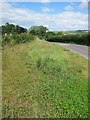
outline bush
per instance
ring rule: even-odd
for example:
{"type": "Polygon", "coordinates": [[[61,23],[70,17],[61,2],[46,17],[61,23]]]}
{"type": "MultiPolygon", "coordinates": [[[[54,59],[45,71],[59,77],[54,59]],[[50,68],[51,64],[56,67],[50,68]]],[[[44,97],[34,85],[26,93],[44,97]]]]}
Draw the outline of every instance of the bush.
{"type": "Polygon", "coordinates": [[[4,45],[10,42],[10,36],[8,35],[2,35],[2,45],[4,45]]]}
{"type": "MultiPolygon", "coordinates": [[[[2,45],[8,44],[8,43],[12,45],[14,45],[18,43],[22,43],[29,42],[33,40],[34,40],[34,35],[33,35],[29,33],[23,33],[19,34],[15,33],[13,34],[9,35],[11,34],[3,35],[2,36],[2,45]]],[[[0,42],[1,42],[1,41],[0,40],[0,42]]]]}

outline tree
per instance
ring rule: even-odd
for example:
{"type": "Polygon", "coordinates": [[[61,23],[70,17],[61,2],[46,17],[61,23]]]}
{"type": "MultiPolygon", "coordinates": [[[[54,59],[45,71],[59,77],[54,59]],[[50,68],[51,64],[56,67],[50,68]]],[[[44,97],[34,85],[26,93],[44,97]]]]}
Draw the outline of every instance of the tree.
{"type": "Polygon", "coordinates": [[[9,33],[15,32],[15,25],[7,23],[5,24],[6,30],[6,32],[9,33]]]}
{"type": "Polygon", "coordinates": [[[7,27],[3,25],[1,26],[0,27],[0,34],[4,34],[7,33],[6,28],[7,27]]]}
{"type": "Polygon", "coordinates": [[[0,33],[5,34],[6,33],[8,34],[13,33],[11,34],[15,33],[19,33],[18,34],[22,33],[27,32],[27,29],[19,26],[20,25],[16,25],[16,26],[12,24],[6,23],[6,24],[1,26],[0,29],[0,33]]]}
{"type": "Polygon", "coordinates": [[[19,26],[20,25],[16,25],[15,29],[16,33],[20,33],[18,34],[22,33],[27,32],[27,29],[19,26]]]}
{"type": "Polygon", "coordinates": [[[47,29],[48,31],[47,27],[41,26],[38,27],[40,36],[45,36],[47,29]]]}
{"type": "Polygon", "coordinates": [[[36,35],[38,35],[40,37],[44,37],[46,34],[46,30],[47,32],[48,28],[43,26],[32,26],[29,30],[31,34],[36,35]]]}

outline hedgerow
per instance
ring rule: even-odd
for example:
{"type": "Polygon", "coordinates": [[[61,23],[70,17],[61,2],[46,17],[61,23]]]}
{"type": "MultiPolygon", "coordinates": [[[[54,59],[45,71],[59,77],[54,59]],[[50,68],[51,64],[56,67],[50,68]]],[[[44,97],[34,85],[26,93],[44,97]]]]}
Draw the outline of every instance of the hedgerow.
{"type": "Polygon", "coordinates": [[[61,35],[57,35],[49,36],[47,39],[47,41],[54,42],[59,42],[68,43],[72,43],[84,45],[90,45],[90,42],[88,40],[89,34],[87,33],[82,33],[80,34],[69,34],[61,35]]]}

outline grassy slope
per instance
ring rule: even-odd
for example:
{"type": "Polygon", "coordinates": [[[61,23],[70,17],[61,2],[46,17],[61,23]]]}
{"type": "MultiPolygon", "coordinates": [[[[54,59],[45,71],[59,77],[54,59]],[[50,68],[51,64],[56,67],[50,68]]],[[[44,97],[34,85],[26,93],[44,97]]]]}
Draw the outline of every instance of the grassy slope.
{"type": "Polygon", "coordinates": [[[12,50],[10,47],[6,46],[5,47],[3,51],[3,117],[35,117],[52,117],[50,118],[57,117],[87,117],[88,113],[88,100],[87,96],[88,92],[88,79],[87,81],[88,75],[88,61],[82,57],[79,56],[62,47],[55,45],[52,43],[37,40],[28,44],[28,43],[21,44],[15,45],[12,50]]]}

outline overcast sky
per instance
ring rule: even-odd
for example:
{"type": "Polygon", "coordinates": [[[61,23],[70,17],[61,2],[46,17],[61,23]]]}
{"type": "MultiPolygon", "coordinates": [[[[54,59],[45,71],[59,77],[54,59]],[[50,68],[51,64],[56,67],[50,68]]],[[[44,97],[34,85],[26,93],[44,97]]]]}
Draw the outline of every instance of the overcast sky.
{"type": "Polygon", "coordinates": [[[7,22],[15,24],[17,24],[24,27],[29,28],[34,25],[43,25],[49,28],[49,30],[73,30],[84,29],[88,29],[88,3],[86,2],[50,2],[50,0],[45,0],[41,2],[6,2],[0,3],[0,6],[2,6],[2,13],[0,15],[1,20],[2,18],[2,23],[0,24],[5,24],[7,22]]]}

